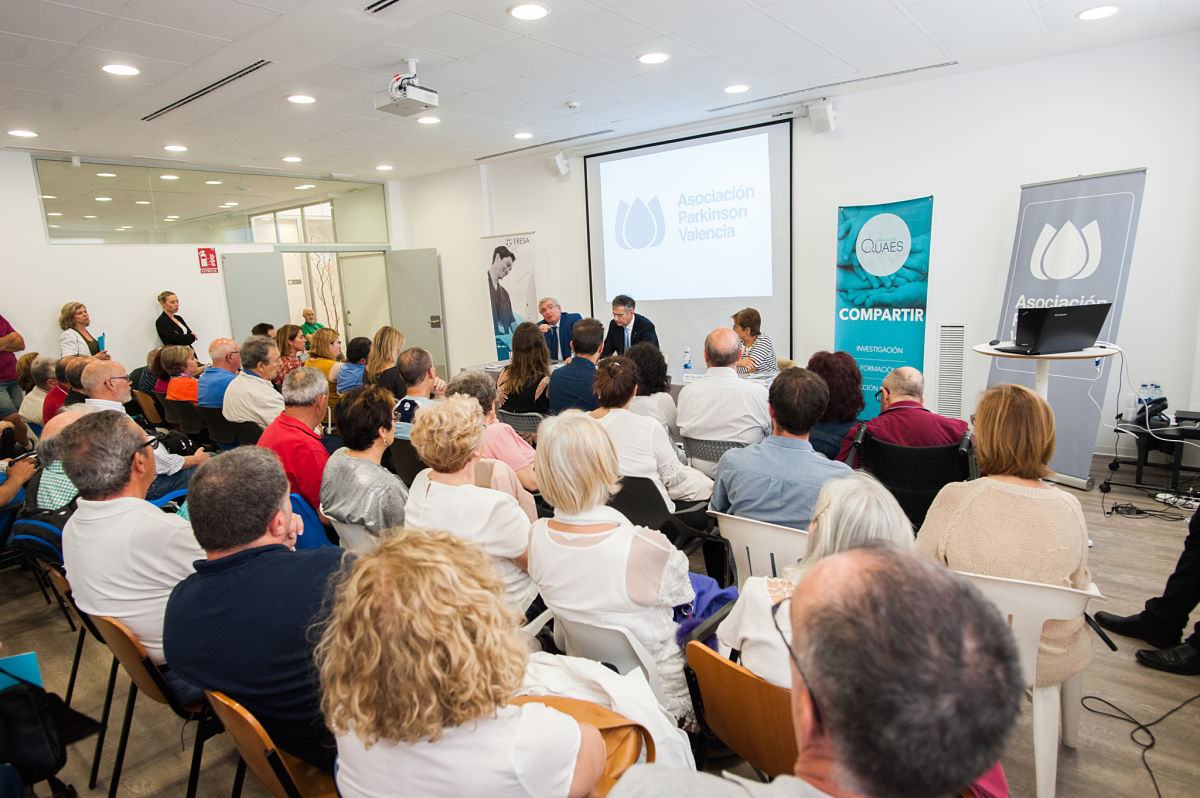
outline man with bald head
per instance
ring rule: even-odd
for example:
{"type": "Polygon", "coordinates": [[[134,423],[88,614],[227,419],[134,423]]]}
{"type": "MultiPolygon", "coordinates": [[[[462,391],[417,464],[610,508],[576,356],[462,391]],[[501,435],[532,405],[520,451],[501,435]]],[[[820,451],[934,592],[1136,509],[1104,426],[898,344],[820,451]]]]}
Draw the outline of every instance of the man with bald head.
{"type": "MultiPolygon", "coordinates": [[[[131,380],[124,366],[113,360],[94,360],[83,370],[82,383],[88,397],[86,402],[103,410],[113,410],[127,416],[125,405],[131,398],[131,380]]],[[[148,502],[174,491],[185,489],[195,467],[211,455],[201,447],[194,454],[186,456],[171,453],[157,439],[151,446],[157,475],[144,497],[148,502]]]]}
{"type": "Polygon", "coordinates": [[[821,559],[807,570],[794,592],[789,613],[779,612],[772,617],[782,637],[789,625],[788,655],[791,659],[791,715],[798,753],[793,776],[782,775],[767,785],[650,765],[632,767],[609,794],[614,798],[671,795],[740,798],[771,795],[780,798],[874,798],[899,795],[932,798],[959,794],[998,760],[1021,705],[1023,693],[1019,656],[1009,628],[995,607],[959,575],[932,562],[882,543],[821,559]]]}
{"type": "MultiPolygon", "coordinates": [[[[919,370],[905,366],[894,369],[885,379],[877,395],[881,410],[880,414],[866,423],[866,430],[875,439],[899,445],[913,447],[931,447],[958,443],[969,426],[966,422],[936,414],[924,407],[924,378],[919,370]]],[[[853,425],[843,440],[837,459],[846,460],[859,427],[853,425]]],[[[858,467],[856,457],[851,466],[858,467]]]]}
{"type": "MultiPolygon", "coordinates": [[[[742,342],[730,327],[718,327],[705,338],[704,356],[707,372],[703,378],[685,385],[679,394],[677,424],[682,436],[698,440],[731,441],[747,444],[758,443],[771,433],[772,423],[768,407],[768,389],[761,382],[739,378],[735,368],[742,342]]],[[[690,464],[715,479],[717,462],[692,458],[690,464]]]]}
{"type": "Polygon", "coordinates": [[[203,407],[222,408],[226,390],[241,368],[239,343],[231,338],[218,338],[211,342],[208,349],[211,365],[200,375],[198,385],[198,406],[203,407]]]}

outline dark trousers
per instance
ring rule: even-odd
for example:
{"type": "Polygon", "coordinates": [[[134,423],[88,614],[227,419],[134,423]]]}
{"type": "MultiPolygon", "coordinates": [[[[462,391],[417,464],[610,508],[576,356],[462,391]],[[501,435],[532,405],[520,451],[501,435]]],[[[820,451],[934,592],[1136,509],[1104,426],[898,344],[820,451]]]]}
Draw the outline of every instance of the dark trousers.
{"type": "MultiPolygon", "coordinates": [[[[1175,570],[1168,579],[1162,596],[1148,600],[1145,605],[1145,611],[1153,619],[1167,628],[1183,630],[1186,626],[1190,614],[1200,601],[1200,508],[1193,515],[1189,523],[1189,532],[1175,570]]],[[[1200,620],[1186,642],[1200,648],[1200,620]]]]}

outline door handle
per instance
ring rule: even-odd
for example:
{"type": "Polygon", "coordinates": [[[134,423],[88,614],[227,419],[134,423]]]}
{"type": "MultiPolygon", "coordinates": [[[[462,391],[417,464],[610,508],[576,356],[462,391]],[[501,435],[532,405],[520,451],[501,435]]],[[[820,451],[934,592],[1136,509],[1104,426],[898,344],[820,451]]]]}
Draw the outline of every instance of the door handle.
{"type": "Polygon", "coordinates": [[[442,325],[442,320],[440,316],[434,315],[429,316],[429,326],[433,329],[440,329],[442,325]]]}

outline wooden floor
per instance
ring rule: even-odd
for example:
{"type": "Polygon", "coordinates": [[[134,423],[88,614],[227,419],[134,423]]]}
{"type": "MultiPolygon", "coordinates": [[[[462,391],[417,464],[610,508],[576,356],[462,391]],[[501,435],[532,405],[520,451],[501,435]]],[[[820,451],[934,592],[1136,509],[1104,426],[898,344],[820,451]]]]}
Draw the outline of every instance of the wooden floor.
{"type": "MultiPolygon", "coordinates": [[[[1081,499],[1095,546],[1090,553],[1091,574],[1107,599],[1091,606],[1125,615],[1139,610],[1145,598],[1159,593],[1182,548],[1187,523],[1102,515],[1100,493],[1071,491],[1081,499]]],[[[1077,750],[1059,749],[1058,795],[1064,798],[1100,796],[1153,796],[1153,787],[1139,760],[1141,750],[1129,740],[1130,725],[1084,711],[1077,750]]],[[[0,572],[0,639],[5,654],[37,650],[48,688],[64,694],[76,638],[55,606],[45,604],[29,575],[11,570],[0,572]]],[[[120,785],[121,796],[183,796],[195,724],[187,727],[166,707],[140,697],[120,785]]],[[[1200,691],[1200,677],[1171,675],[1143,668],[1133,661],[1139,642],[1117,637],[1118,652],[1109,651],[1097,638],[1093,643],[1094,659],[1084,675],[1084,694],[1104,697],[1142,721],[1151,721],[1200,691]]],[[[1153,728],[1158,743],[1147,757],[1166,798],[1190,798],[1200,793],[1200,699],[1153,728]]],[[[118,680],[117,697],[96,791],[85,789],[95,738],[71,746],[69,761],[59,776],[87,796],[106,795],[128,683],[122,672],[118,680]]],[[[1027,703],[1002,759],[1014,797],[1034,795],[1031,713],[1027,703]]],[[[98,718],[110,659],[103,647],[89,639],[86,644],[73,706],[98,718]]],[[[232,784],[236,757],[228,737],[222,734],[206,742],[199,796],[228,796],[232,784]]],[[[1142,506],[1164,508],[1137,492],[1115,487],[1106,500],[1131,501],[1142,506]]],[[[250,775],[243,794],[249,798],[267,795],[250,775]]],[[[1097,458],[1092,467],[1098,482],[1108,475],[1107,460],[1097,458]]],[[[728,760],[714,763],[713,770],[737,764],[728,760]]],[[[38,795],[49,793],[43,785],[38,795]]]]}

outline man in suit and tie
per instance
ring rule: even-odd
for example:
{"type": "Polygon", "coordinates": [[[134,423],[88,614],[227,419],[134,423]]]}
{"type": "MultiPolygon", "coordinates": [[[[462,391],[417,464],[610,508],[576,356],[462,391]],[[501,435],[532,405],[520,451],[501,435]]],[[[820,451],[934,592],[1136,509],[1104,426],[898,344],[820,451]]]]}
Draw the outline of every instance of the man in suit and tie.
{"type": "Polygon", "coordinates": [[[538,325],[539,329],[545,336],[547,346],[552,360],[565,360],[571,356],[572,329],[574,324],[582,319],[581,314],[571,313],[564,313],[556,299],[549,297],[541,298],[538,307],[544,322],[538,325]]]}
{"type": "Polygon", "coordinates": [[[659,345],[654,325],[648,318],[635,313],[635,300],[628,295],[618,295],[612,299],[613,319],[609,325],[601,356],[606,357],[613,354],[622,355],[634,344],[644,341],[659,345]]]}

